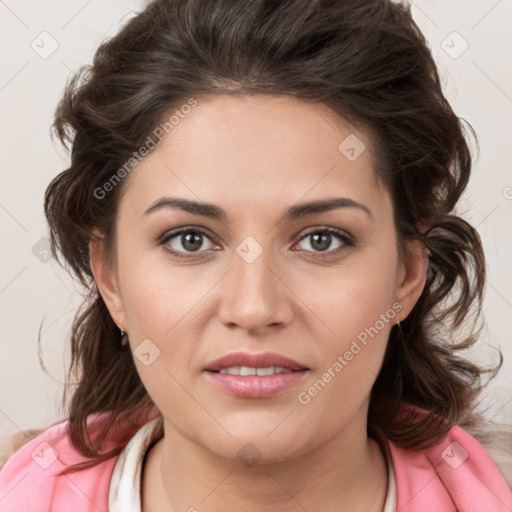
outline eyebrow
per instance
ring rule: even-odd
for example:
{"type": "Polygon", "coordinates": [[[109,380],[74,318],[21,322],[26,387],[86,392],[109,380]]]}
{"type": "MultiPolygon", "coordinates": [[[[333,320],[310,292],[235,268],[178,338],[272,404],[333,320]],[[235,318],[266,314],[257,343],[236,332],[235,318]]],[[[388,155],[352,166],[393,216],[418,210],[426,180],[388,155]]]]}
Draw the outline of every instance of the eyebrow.
{"type": "MultiPolygon", "coordinates": [[[[294,221],[309,216],[341,208],[354,208],[364,211],[373,221],[373,216],[371,210],[366,206],[350,198],[344,197],[334,197],[325,199],[301,203],[295,205],[289,208],[281,217],[278,222],[294,221]]],[[[180,209],[186,212],[225,222],[228,222],[229,218],[225,210],[216,205],[209,203],[199,202],[183,198],[171,197],[162,197],[154,202],[144,213],[143,217],[151,213],[166,208],[175,208],[180,209]]]]}

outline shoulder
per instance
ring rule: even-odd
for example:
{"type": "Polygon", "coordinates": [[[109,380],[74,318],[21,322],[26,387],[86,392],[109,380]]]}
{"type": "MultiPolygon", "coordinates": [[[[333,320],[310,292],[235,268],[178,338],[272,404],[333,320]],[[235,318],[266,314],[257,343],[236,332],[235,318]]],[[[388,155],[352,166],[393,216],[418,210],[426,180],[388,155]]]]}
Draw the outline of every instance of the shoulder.
{"type": "Polygon", "coordinates": [[[112,458],[86,470],[66,475],[59,474],[68,466],[84,462],[88,460],[73,448],[67,434],[68,421],[64,421],[46,430],[22,446],[9,458],[0,471],[0,497],[3,511],[36,510],[40,511],[89,510],[90,500],[97,503],[100,507],[107,483],[105,479],[111,469],[114,459],[112,458]]]}
{"type": "MultiPolygon", "coordinates": [[[[111,457],[89,468],[63,475],[60,473],[69,466],[91,460],[79,453],[72,445],[68,436],[68,421],[64,420],[41,433],[17,450],[0,469],[0,498],[3,512],[12,512],[22,510],[31,510],[61,512],[72,510],[88,511],[107,508],[110,477],[117,457],[111,457]]],[[[102,447],[102,451],[109,451],[118,446],[126,444],[141,426],[140,423],[123,424],[111,430],[102,447]]],[[[89,424],[104,421],[107,414],[92,415],[88,420],[89,424]]]]}
{"type": "Polygon", "coordinates": [[[512,489],[512,425],[490,421],[483,424],[479,424],[473,427],[464,427],[464,429],[482,445],[483,449],[488,453],[507,481],[512,489]]]}
{"type": "Polygon", "coordinates": [[[493,512],[510,511],[512,507],[512,491],[510,481],[510,471],[512,460],[511,430],[504,429],[500,438],[495,437],[489,424],[481,422],[477,429],[459,426],[453,426],[438,445],[423,449],[409,449],[388,440],[393,465],[396,477],[398,509],[404,512],[424,512],[436,509],[445,511],[466,510],[493,510],[493,512]],[[469,430],[480,437],[484,441],[483,445],[469,430]],[[499,455],[499,463],[492,455],[499,455]]]}
{"type": "Polygon", "coordinates": [[[65,461],[72,463],[78,462],[76,453],[72,450],[67,440],[65,432],[67,422],[63,421],[39,434],[18,449],[7,461],[0,470],[0,496],[2,500],[2,510],[11,511],[23,509],[32,510],[50,510],[53,495],[57,486],[58,472],[65,468],[65,461]]]}

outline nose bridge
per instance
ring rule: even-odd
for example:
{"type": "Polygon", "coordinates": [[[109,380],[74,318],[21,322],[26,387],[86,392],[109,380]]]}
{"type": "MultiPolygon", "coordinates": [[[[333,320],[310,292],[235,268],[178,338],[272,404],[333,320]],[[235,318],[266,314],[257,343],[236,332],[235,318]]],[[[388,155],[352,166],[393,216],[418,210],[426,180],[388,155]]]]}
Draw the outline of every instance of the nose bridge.
{"type": "Polygon", "coordinates": [[[268,245],[264,246],[258,242],[255,238],[248,236],[240,243],[236,249],[236,254],[233,258],[234,270],[234,277],[236,281],[236,288],[241,292],[239,299],[253,304],[260,303],[260,307],[272,299],[271,294],[276,291],[275,287],[269,286],[269,281],[276,278],[269,269],[275,264],[272,250],[268,245]]]}
{"type": "Polygon", "coordinates": [[[275,255],[271,247],[262,245],[254,237],[246,237],[236,248],[236,252],[233,253],[233,270],[229,274],[227,285],[224,291],[221,310],[221,317],[224,322],[231,324],[235,323],[247,329],[252,329],[286,321],[286,312],[290,306],[286,304],[285,288],[275,274],[277,268],[275,255]]]}

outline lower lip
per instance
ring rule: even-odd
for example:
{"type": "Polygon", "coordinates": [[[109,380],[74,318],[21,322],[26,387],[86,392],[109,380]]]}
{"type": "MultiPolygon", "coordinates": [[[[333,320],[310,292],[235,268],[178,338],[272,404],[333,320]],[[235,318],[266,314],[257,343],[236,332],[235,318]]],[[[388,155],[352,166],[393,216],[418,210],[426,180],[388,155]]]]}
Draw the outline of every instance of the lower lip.
{"type": "Polygon", "coordinates": [[[275,396],[291,388],[304,378],[309,370],[293,371],[294,372],[263,376],[241,376],[208,371],[206,372],[212,382],[222,390],[234,396],[245,398],[265,398],[275,396]]]}

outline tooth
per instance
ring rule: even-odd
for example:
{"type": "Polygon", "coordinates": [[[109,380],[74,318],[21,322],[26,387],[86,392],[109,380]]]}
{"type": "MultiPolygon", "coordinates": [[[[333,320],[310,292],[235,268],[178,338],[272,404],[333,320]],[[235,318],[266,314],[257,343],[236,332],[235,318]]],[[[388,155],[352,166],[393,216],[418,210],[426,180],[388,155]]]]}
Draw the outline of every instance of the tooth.
{"type": "Polygon", "coordinates": [[[278,367],[255,368],[251,367],[230,367],[226,368],[219,369],[219,373],[224,374],[228,374],[240,376],[267,376],[277,374],[287,373],[291,373],[292,370],[286,368],[278,367]]]}
{"type": "Polygon", "coordinates": [[[251,376],[256,375],[256,368],[245,367],[241,366],[243,367],[240,367],[240,373],[238,373],[242,376],[251,376]]]}
{"type": "Polygon", "coordinates": [[[274,373],[276,374],[287,373],[291,373],[292,370],[287,369],[280,367],[276,367],[274,373]]]}
{"type": "Polygon", "coordinates": [[[272,367],[267,367],[269,368],[257,368],[256,371],[257,375],[260,376],[264,376],[273,375],[275,372],[276,368],[272,367]]]}

